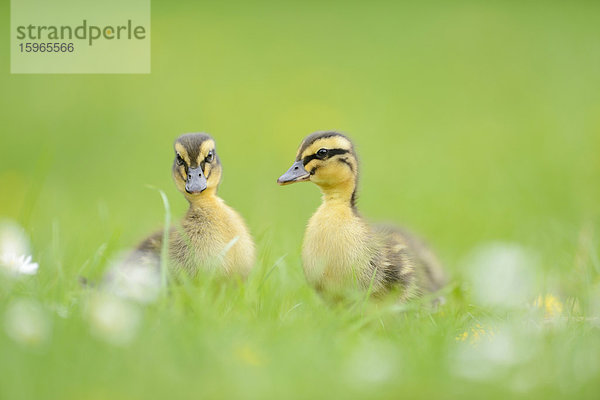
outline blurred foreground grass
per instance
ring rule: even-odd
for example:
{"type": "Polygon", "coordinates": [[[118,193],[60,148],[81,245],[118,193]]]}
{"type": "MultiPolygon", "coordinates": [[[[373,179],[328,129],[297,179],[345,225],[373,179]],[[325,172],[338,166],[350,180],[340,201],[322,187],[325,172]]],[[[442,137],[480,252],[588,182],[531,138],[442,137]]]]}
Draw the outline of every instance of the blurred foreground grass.
{"type": "MultiPolygon", "coordinates": [[[[0,398],[5,398],[324,397],[556,397],[597,398],[600,390],[599,280],[600,150],[600,4],[586,1],[533,3],[468,1],[455,3],[431,2],[409,5],[378,3],[283,4],[267,3],[224,5],[152,3],[152,75],[9,75],[9,58],[1,58],[0,216],[18,221],[31,236],[34,260],[40,263],[38,276],[1,280],[0,314],[4,328],[0,338],[0,398]],[[355,139],[362,163],[360,210],[372,220],[389,219],[417,230],[436,247],[453,277],[446,306],[437,314],[413,305],[357,303],[350,307],[326,306],[303,281],[299,253],[304,225],[319,201],[318,190],[306,184],[278,189],[274,179],[289,166],[301,137],[319,129],[340,129],[355,139]],[[171,142],[180,133],[200,130],[214,134],[225,171],[220,195],[243,214],[255,236],[261,258],[249,283],[227,285],[207,279],[172,288],[168,296],[148,305],[108,300],[78,286],[77,275],[99,278],[110,259],[162,224],[161,198],[146,183],[166,190],[177,217],[187,206],[170,181],[171,142]],[[94,319],[96,303],[101,316],[117,312],[114,326],[94,319]],[[502,287],[506,297],[486,295],[485,288],[502,287]]],[[[0,47],[8,56],[8,23],[0,47]]],[[[8,4],[1,5],[2,15],[8,20],[8,4]]]]}

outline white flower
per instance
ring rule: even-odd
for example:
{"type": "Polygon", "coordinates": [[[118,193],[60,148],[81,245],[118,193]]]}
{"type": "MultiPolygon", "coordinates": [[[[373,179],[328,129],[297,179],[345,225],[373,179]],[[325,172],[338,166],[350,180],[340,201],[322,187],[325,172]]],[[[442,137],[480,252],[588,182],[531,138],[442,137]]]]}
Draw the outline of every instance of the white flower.
{"type": "Polygon", "coordinates": [[[141,319],[141,313],[138,306],[117,297],[106,294],[97,294],[92,298],[87,309],[87,316],[89,321],[92,334],[98,338],[114,345],[123,346],[131,342],[134,338],[137,332],[141,319]]]}
{"type": "Polygon", "coordinates": [[[5,316],[5,329],[8,336],[19,344],[30,346],[40,345],[49,339],[51,328],[49,318],[41,306],[35,301],[21,299],[15,301],[8,306],[5,316]]]}
{"type": "Polygon", "coordinates": [[[38,269],[38,263],[32,262],[32,257],[30,254],[30,247],[29,240],[22,227],[12,221],[5,220],[0,222],[0,266],[5,268],[10,274],[17,275],[21,274],[30,275],[36,274],[38,269]]]}
{"type": "Polygon", "coordinates": [[[507,326],[497,328],[493,335],[488,335],[485,340],[471,341],[461,340],[449,355],[451,363],[450,369],[455,374],[461,377],[472,380],[488,380],[501,378],[514,366],[528,361],[534,358],[538,348],[536,337],[520,331],[520,326],[507,326]]]}
{"type": "Polygon", "coordinates": [[[126,257],[120,257],[113,262],[105,279],[105,286],[108,291],[120,297],[133,300],[140,303],[149,303],[155,301],[160,293],[161,287],[161,279],[158,258],[150,257],[142,252],[136,252],[126,257]]]}
{"type": "Polygon", "coordinates": [[[351,355],[346,366],[346,377],[348,382],[356,386],[361,386],[381,383],[387,381],[398,374],[396,366],[396,360],[394,356],[396,352],[394,348],[389,347],[382,343],[365,343],[357,345],[351,355]]]}
{"type": "Polygon", "coordinates": [[[28,254],[30,251],[30,246],[29,239],[23,228],[15,222],[10,220],[0,220],[0,255],[17,255],[28,254]]]}
{"type": "Polygon", "coordinates": [[[32,257],[30,256],[10,254],[4,254],[0,256],[0,264],[4,267],[11,273],[16,275],[17,274],[33,275],[36,274],[39,266],[37,262],[32,262],[32,257]]]}
{"type": "Polygon", "coordinates": [[[518,244],[494,242],[482,245],[475,249],[467,259],[466,268],[468,278],[472,285],[472,291],[475,299],[482,304],[496,306],[524,306],[534,294],[538,267],[538,261],[537,256],[518,244]]]}

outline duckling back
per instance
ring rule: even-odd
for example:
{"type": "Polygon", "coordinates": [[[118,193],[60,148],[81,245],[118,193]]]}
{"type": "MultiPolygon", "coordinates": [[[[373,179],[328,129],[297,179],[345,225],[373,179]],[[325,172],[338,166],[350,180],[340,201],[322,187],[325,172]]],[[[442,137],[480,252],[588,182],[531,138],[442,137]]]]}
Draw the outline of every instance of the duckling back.
{"type": "Polygon", "coordinates": [[[437,291],[445,285],[446,281],[442,265],[428,246],[419,238],[404,229],[389,225],[374,225],[373,229],[381,244],[377,258],[370,264],[380,267],[381,271],[377,275],[381,282],[379,286],[388,289],[398,286],[402,291],[402,297],[406,299],[437,291]]]}

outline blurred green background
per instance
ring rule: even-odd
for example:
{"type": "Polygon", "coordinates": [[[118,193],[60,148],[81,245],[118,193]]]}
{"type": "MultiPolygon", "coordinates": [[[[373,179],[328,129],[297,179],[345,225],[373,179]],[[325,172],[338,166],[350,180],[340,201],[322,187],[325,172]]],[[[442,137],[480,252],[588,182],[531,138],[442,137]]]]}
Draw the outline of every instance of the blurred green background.
{"type": "MultiPolygon", "coordinates": [[[[37,281],[3,290],[8,297],[28,295],[47,301],[69,302],[79,274],[99,278],[106,257],[134,245],[162,224],[164,213],[159,194],[146,186],[150,184],[166,191],[177,219],[188,206],[171,181],[172,141],[183,132],[204,131],[214,135],[225,172],[219,195],[244,216],[257,241],[264,269],[285,254],[289,262],[273,283],[272,315],[247,317],[240,307],[228,326],[214,315],[183,326],[188,339],[195,337],[194,327],[214,323],[217,330],[196,341],[170,344],[172,313],[163,309],[153,311],[162,322],[129,354],[106,348],[85,337],[84,326],[57,321],[56,342],[42,355],[21,350],[2,338],[2,371],[13,371],[3,385],[7,399],[19,392],[15,382],[27,382],[27,373],[45,390],[29,394],[59,393],[59,382],[69,382],[69,373],[86,383],[65,397],[140,397],[172,394],[187,387],[194,359],[185,349],[198,347],[219,354],[219,344],[210,345],[210,340],[225,340],[223,332],[257,339],[274,359],[270,373],[244,372],[221,385],[200,379],[209,396],[264,396],[268,387],[283,396],[286,379],[298,373],[296,396],[316,395],[316,387],[330,385],[330,390],[351,390],[335,381],[336,362],[315,362],[328,346],[322,336],[346,329],[333,310],[316,317],[306,314],[295,325],[280,327],[275,309],[281,299],[293,306],[293,288],[321,308],[303,281],[299,257],[304,225],[321,200],[317,187],[307,184],[279,188],[274,180],[290,166],[302,137],[316,130],[341,130],[354,139],[361,164],[359,210],[372,221],[393,221],[417,231],[435,247],[459,287],[462,274],[460,261],[478,244],[494,240],[520,243],[538,252],[550,286],[565,297],[576,295],[584,284],[572,277],[583,234],[592,244],[587,262],[597,257],[600,208],[600,3],[593,1],[556,2],[478,1],[400,3],[376,2],[246,2],[220,3],[153,1],[152,6],[152,73],[148,75],[10,75],[8,2],[2,4],[0,98],[0,216],[17,220],[29,232],[40,271],[37,281]],[[67,373],[45,372],[70,345],[89,355],[67,373]],[[314,354],[305,342],[300,367],[290,347],[300,341],[316,342],[314,354]],[[128,389],[127,373],[137,381],[148,381],[148,389],[128,389]],[[318,379],[304,371],[313,363],[325,372],[318,379]],[[120,360],[114,370],[103,357],[120,360]],[[267,335],[270,330],[284,329],[280,335],[267,335]],[[91,373],[99,364],[99,379],[91,373]],[[329,329],[318,331],[325,319],[329,329]]],[[[456,322],[446,322],[447,330],[403,330],[404,343],[414,344],[412,360],[427,358],[413,373],[413,384],[400,386],[417,397],[484,393],[484,383],[460,390],[444,372],[431,367],[444,351],[441,337],[457,328],[456,322]],[[436,373],[444,383],[436,391],[436,373]]],[[[355,342],[381,333],[358,332],[333,351],[342,354],[355,342]]],[[[388,392],[356,392],[385,396],[400,393],[392,382],[388,392]]],[[[598,281],[597,272],[585,272],[587,285],[598,281]]],[[[229,364],[221,358],[215,370],[226,371],[229,364]]],[[[548,385],[539,394],[561,394],[548,385]]],[[[598,335],[598,328],[579,326],[583,330],[598,335]]],[[[598,341],[585,344],[598,351],[598,341]]],[[[456,320],[464,323],[459,305],[456,320]]],[[[562,337],[551,344],[560,350],[562,337]]]]}

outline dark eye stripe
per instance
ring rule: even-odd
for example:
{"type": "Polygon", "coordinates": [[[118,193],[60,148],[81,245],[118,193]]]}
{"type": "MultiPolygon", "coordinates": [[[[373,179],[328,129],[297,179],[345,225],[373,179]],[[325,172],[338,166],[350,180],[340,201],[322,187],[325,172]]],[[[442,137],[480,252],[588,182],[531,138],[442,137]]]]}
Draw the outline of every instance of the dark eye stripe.
{"type": "Polygon", "coordinates": [[[343,163],[345,163],[349,167],[352,172],[354,172],[354,168],[350,162],[349,162],[347,158],[342,158],[338,160],[343,163]]]}
{"type": "Polygon", "coordinates": [[[180,156],[181,155],[176,154],[176,160],[175,158],[174,168],[177,167],[178,171],[182,166],[184,169],[186,174],[187,174],[188,168],[188,166],[184,159],[180,156]]]}
{"type": "Polygon", "coordinates": [[[184,167],[184,171],[186,172],[182,173],[181,168],[177,168],[177,172],[179,173],[181,177],[184,181],[187,180],[187,168],[184,167]]]}
{"type": "Polygon", "coordinates": [[[315,159],[320,159],[324,160],[332,157],[336,155],[345,154],[349,152],[349,151],[345,149],[335,148],[333,149],[328,149],[327,154],[323,159],[315,154],[310,155],[303,158],[303,165],[306,165],[311,161],[315,159]]]}
{"type": "Polygon", "coordinates": [[[205,174],[206,174],[206,170],[207,164],[211,166],[211,170],[208,175],[206,175],[206,179],[208,177],[212,171],[212,162],[216,159],[216,155],[212,149],[200,163],[199,166],[205,174]],[[212,158],[209,162],[209,157],[212,153],[212,158]]]}

